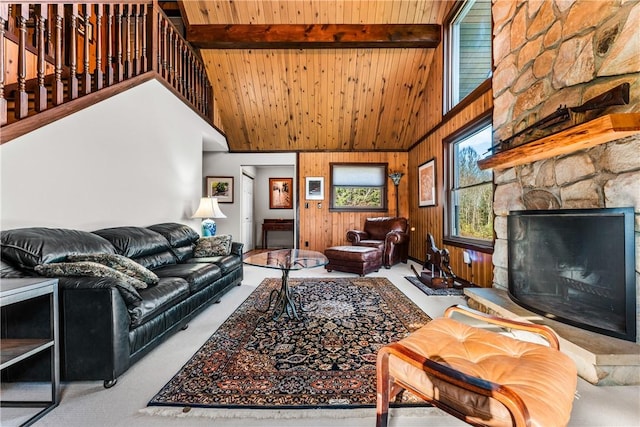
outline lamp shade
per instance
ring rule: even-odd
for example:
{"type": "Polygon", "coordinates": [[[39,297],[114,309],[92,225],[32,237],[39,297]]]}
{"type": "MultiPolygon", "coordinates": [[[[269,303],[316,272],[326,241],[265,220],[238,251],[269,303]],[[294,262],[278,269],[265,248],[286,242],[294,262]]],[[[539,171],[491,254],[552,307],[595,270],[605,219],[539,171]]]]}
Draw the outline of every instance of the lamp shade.
{"type": "Polygon", "coordinates": [[[218,199],[214,197],[202,197],[199,206],[192,218],[227,218],[225,214],[220,210],[218,203],[218,199]]]}

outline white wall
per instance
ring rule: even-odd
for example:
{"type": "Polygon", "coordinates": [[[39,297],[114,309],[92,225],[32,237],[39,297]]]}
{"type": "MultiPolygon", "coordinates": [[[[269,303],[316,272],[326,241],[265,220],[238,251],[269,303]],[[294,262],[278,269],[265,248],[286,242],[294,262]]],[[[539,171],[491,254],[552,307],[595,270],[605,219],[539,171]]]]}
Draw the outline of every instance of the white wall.
{"type": "MultiPolygon", "coordinates": [[[[287,169],[288,175],[271,175],[271,177],[294,177],[296,168],[296,153],[235,153],[205,152],[203,160],[203,176],[234,176],[234,204],[220,204],[221,209],[228,218],[216,219],[217,234],[231,234],[235,241],[239,241],[241,234],[241,211],[240,207],[241,195],[241,175],[243,169],[255,178],[254,203],[255,222],[257,231],[254,240],[259,247],[261,243],[261,226],[263,218],[295,218],[297,204],[296,197],[297,193],[294,187],[294,209],[288,210],[270,210],[274,212],[287,212],[290,216],[285,217],[284,214],[274,214],[270,216],[264,216],[264,202],[262,198],[266,197],[266,211],[268,211],[268,178],[265,185],[262,177],[271,170],[282,172],[287,169]]],[[[278,238],[274,232],[274,239],[278,238]]],[[[271,245],[271,233],[269,240],[271,245]]]]}
{"type": "Polygon", "coordinates": [[[177,98],[159,82],[152,80],[70,116],[2,145],[0,149],[1,227],[5,229],[30,226],[66,227],[87,230],[123,225],[148,225],[160,222],[173,221],[188,224],[199,230],[200,221],[190,219],[198,204],[203,189],[202,170],[203,140],[210,144],[224,144],[224,138],[177,98]]]}
{"type": "MultiPolygon", "coordinates": [[[[262,224],[265,218],[272,219],[295,219],[295,197],[298,193],[296,186],[295,173],[295,168],[292,166],[278,166],[268,167],[262,166],[257,168],[257,174],[255,178],[254,205],[255,219],[255,236],[256,246],[262,247],[262,224]],[[294,198],[294,209],[270,209],[269,196],[269,178],[293,178],[294,185],[292,191],[294,198]]],[[[272,231],[268,233],[268,246],[271,248],[294,248],[294,233],[287,231],[272,231]]]]}

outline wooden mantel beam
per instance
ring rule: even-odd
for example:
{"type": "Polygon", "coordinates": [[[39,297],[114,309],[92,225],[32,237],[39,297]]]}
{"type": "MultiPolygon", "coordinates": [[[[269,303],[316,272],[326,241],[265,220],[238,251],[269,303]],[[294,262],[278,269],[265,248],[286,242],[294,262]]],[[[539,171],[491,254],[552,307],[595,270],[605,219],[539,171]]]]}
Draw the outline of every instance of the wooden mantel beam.
{"type": "Polygon", "coordinates": [[[196,47],[210,49],[277,49],[281,48],[294,49],[327,48],[436,48],[441,41],[441,27],[436,24],[329,24],[315,25],[293,24],[251,25],[207,25],[190,25],[187,29],[187,40],[196,47]]]}

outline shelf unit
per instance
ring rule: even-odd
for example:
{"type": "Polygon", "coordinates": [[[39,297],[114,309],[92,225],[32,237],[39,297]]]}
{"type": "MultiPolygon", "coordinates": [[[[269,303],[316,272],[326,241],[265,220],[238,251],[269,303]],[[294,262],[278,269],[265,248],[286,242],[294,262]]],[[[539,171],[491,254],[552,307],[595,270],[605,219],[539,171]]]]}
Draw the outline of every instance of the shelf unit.
{"type": "Polygon", "coordinates": [[[500,170],[577,151],[640,133],[640,113],[619,113],[605,115],[548,136],[497,153],[477,162],[480,169],[491,169],[500,170]]]}
{"type": "Polygon", "coordinates": [[[60,386],[58,336],[58,279],[21,278],[19,279],[0,279],[0,305],[2,320],[2,326],[0,342],[0,371],[4,374],[6,370],[12,367],[19,372],[21,368],[20,364],[42,353],[49,352],[50,365],[51,399],[44,401],[0,401],[0,405],[4,408],[41,408],[36,414],[28,413],[29,418],[20,425],[25,426],[31,425],[52,409],[58,405],[60,398],[60,386]]]}

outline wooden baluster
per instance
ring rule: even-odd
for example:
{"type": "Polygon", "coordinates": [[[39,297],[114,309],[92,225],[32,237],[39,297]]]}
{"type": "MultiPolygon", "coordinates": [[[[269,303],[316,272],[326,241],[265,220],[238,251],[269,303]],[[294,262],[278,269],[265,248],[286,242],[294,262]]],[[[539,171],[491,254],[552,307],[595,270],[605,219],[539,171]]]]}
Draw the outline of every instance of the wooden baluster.
{"type": "Polygon", "coordinates": [[[192,63],[193,63],[191,50],[187,48],[186,53],[186,57],[185,61],[186,65],[185,70],[185,96],[188,101],[191,101],[191,83],[192,63]]]}
{"type": "Polygon", "coordinates": [[[162,64],[162,75],[167,81],[169,80],[168,63],[168,42],[167,25],[167,21],[163,18],[161,18],[162,28],[162,56],[161,60],[162,64]]]}
{"type": "Polygon", "coordinates": [[[134,75],[139,75],[141,68],[140,49],[140,45],[139,41],[140,35],[139,26],[140,22],[139,15],[139,11],[140,5],[133,5],[134,33],[134,42],[133,63],[134,69],[133,71],[134,75]]]}
{"type": "Polygon", "coordinates": [[[0,125],[3,125],[7,123],[8,115],[7,108],[7,102],[4,94],[5,70],[5,48],[4,46],[5,26],[8,20],[9,14],[9,9],[7,4],[0,4],[0,125]]]}
{"type": "Polygon", "coordinates": [[[29,8],[27,4],[17,5],[17,22],[19,34],[19,39],[17,73],[18,91],[15,100],[15,116],[18,120],[28,116],[28,94],[26,91],[26,45],[27,31],[26,24],[28,17],[29,8]]]}
{"type": "Polygon", "coordinates": [[[89,94],[92,90],[92,76],[90,70],[90,25],[91,27],[90,19],[91,15],[90,14],[91,8],[89,4],[82,6],[84,7],[83,20],[84,18],[83,27],[84,34],[83,53],[83,65],[82,84],[83,94],[89,94]]]}
{"type": "Polygon", "coordinates": [[[118,5],[115,19],[116,27],[115,33],[116,49],[116,81],[119,82],[123,81],[124,76],[123,63],[123,49],[122,47],[123,41],[122,27],[123,11],[124,5],[118,5]]]}
{"type": "Polygon", "coordinates": [[[37,86],[35,92],[35,103],[34,108],[38,113],[47,109],[47,89],[45,85],[45,47],[46,43],[45,36],[45,22],[48,17],[47,14],[48,10],[46,5],[38,5],[34,8],[35,14],[34,18],[36,34],[37,60],[37,86]]]}
{"type": "Polygon", "coordinates": [[[126,13],[124,15],[124,22],[123,26],[125,34],[124,33],[125,39],[125,74],[127,79],[131,78],[133,69],[132,61],[131,38],[131,5],[125,6],[126,13]]]}
{"type": "Polygon", "coordinates": [[[70,26],[69,58],[69,66],[70,72],[68,86],[69,99],[72,100],[78,97],[77,61],[77,53],[78,31],[77,26],[78,8],[78,4],[72,4],[70,8],[71,9],[70,26]]]}
{"type": "MultiPolygon", "coordinates": [[[[149,70],[149,67],[147,53],[147,42],[148,38],[147,27],[147,5],[140,5],[141,9],[142,31],[141,29],[142,35],[141,66],[141,71],[145,72],[149,70]]],[[[151,33],[150,36],[155,38],[155,33],[151,33]]]]}
{"type": "Polygon", "coordinates": [[[174,34],[172,26],[168,25],[168,81],[173,87],[174,83],[175,70],[174,68],[175,64],[174,63],[174,34]]]}
{"type": "Polygon", "coordinates": [[[95,4],[95,12],[96,22],[94,35],[95,39],[96,65],[94,72],[95,87],[96,91],[103,88],[103,79],[104,77],[102,67],[102,4],[95,4]]]}
{"type": "Polygon", "coordinates": [[[176,39],[175,52],[176,69],[175,78],[175,86],[176,90],[180,93],[182,92],[182,40],[177,32],[175,34],[176,39]]]}
{"type": "Polygon", "coordinates": [[[106,74],[106,86],[111,86],[114,82],[114,59],[113,48],[114,40],[113,29],[114,21],[113,23],[114,13],[113,15],[114,6],[107,3],[106,8],[106,38],[107,50],[106,55],[107,55],[105,68],[106,74]]]}
{"type": "Polygon", "coordinates": [[[55,25],[55,36],[54,41],[55,45],[54,50],[55,54],[54,75],[54,79],[52,91],[52,96],[53,104],[57,106],[64,102],[64,84],[62,80],[62,71],[63,55],[62,50],[63,42],[63,22],[64,6],[61,4],[57,4],[53,6],[53,10],[55,25]]]}

